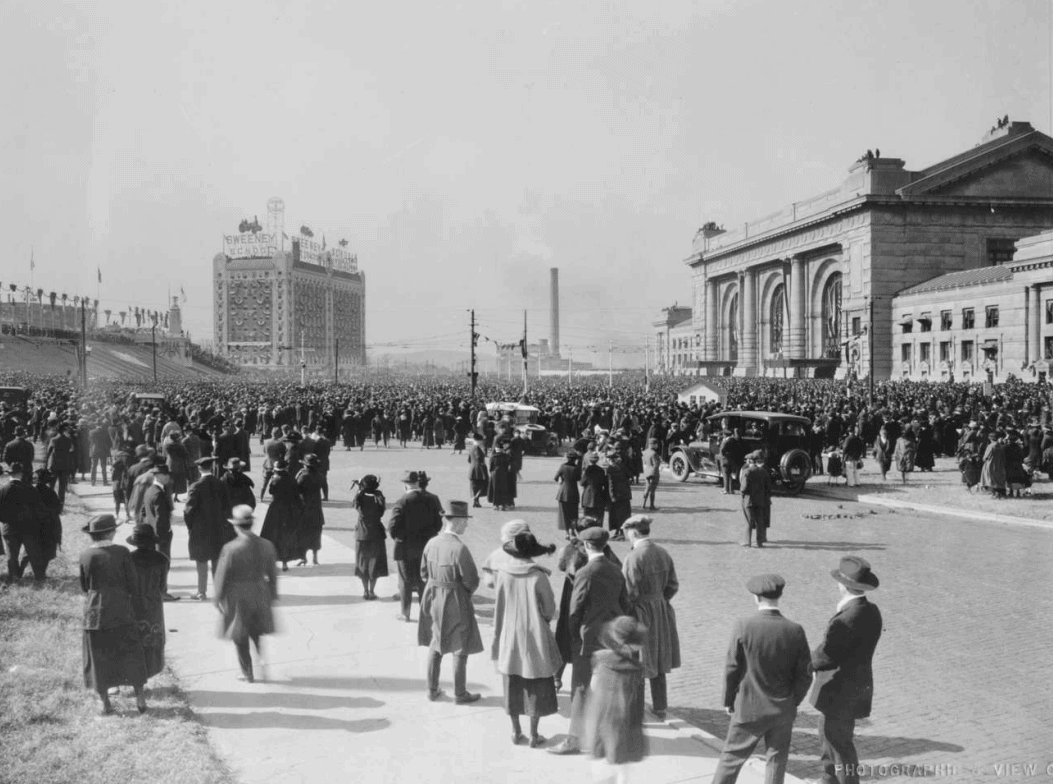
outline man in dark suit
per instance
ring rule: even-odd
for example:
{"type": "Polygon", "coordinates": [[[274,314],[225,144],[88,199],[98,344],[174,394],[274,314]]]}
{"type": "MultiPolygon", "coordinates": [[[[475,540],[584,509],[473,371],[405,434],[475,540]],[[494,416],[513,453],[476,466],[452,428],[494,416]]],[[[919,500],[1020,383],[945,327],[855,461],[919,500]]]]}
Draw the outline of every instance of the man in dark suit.
{"type": "Polygon", "coordinates": [[[609,536],[604,529],[594,526],[579,532],[579,538],[584,545],[588,562],[576,572],[570,603],[569,620],[572,650],[572,696],[570,726],[567,737],[558,745],[548,750],[555,754],[573,754],[579,752],[584,722],[585,699],[592,676],[592,655],[603,647],[600,636],[603,625],[619,616],[632,614],[624,577],[620,569],[603,555],[609,536]]]}
{"type": "Polygon", "coordinates": [[[802,627],[781,615],[777,606],[786,582],[777,573],[752,576],[745,586],[755,596],[758,612],[751,617],[737,622],[729,645],[725,675],[724,704],[732,720],[713,780],[714,784],[731,784],[736,781],[741,768],[763,737],[767,750],[766,784],[781,784],[784,779],[797,707],[807,694],[810,682],[810,655],[806,636],[802,627]]]}
{"type": "Polygon", "coordinates": [[[746,456],[746,463],[740,474],[740,488],[743,510],[746,520],[745,540],[741,546],[750,548],[754,530],[756,531],[756,547],[762,547],[767,541],[767,530],[769,526],[772,489],[772,483],[767,469],[764,464],[765,458],[762,450],[757,450],[746,456]]]}
{"type": "Polygon", "coordinates": [[[27,440],[25,427],[16,426],[14,433],[14,438],[5,445],[2,454],[2,461],[8,464],[18,463],[22,465],[25,471],[32,473],[32,467],[35,455],[35,449],[32,443],[27,440]]]}
{"type": "Polygon", "coordinates": [[[416,471],[407,471],[401,478],[407,492],[394,503],[388,525],[388,533],[395,542],[393,557],[398,567],[400,611],[396,618],[409,623],[413,590],[421,597],[425,585],[421,575],[421,560],[425,546],[429,540],[438,534],[443,525],[443,511],[438,498],[421,487],[421,474],[416,471]]]}
{"type": "Polygon", "coordinates": [[[46,455],[46,467],[57,482],[57,493],[63,509],[67,488],[76,467],[75,445],[70,435],[70,426],[62,425],[57,436],[53,437],[48,444],[46,455]]]}
{"type": "Polygon", "coordinates": [[[841,558],[839,568],[831,571],[831,575],[839,584],[840,599],[836,613],[830,621],[823,641],[810,656],[816,675],[809,702],[821,713],[818,725],[818,732],[822,747],[823,784],[859,784],[858,757],[853,741],[855,720],[870,717],[873,692],[872,658],[882,631],[882,617],[878,607],[867,600],[865,593],[878,587],[879,581],[866,560],[855,555],[841,558]]]}

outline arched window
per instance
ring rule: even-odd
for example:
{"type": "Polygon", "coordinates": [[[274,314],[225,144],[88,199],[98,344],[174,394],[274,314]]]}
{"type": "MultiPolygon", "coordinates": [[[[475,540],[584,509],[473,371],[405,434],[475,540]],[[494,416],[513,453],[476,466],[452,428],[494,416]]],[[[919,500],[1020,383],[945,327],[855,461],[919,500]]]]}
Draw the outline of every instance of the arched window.
{"type": "Polygon", "coordinates": [[[823,357],[828,358],[839,358],[841,354],[841,312],[842,290],[842,273],[834,273],[829,278],[824,288],[822,302],[822,329],[823,341],[822,345],[823,357]]]}
{"type": "Polygon", "coordinates": [[[733,295],[728,312],[728,357],[729,361],[737,362],[738,358],[738,305],[739,299],[737,293],[733,295]]]}
{"type": "Polygon", "coordinates": [[[775,290],[771,299],[769,322],[769,350],[772,355],[780,355],[783,350],[783,330],[785,306],[785,291],[783,286],[779,285],[775,290]]]}

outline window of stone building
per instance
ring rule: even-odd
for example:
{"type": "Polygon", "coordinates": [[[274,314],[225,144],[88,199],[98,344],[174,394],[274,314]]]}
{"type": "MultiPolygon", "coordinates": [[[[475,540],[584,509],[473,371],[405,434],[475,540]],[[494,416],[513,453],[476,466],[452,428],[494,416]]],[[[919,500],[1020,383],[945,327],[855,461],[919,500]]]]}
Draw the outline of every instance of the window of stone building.
{"type": "Polygon", "coordinates": [[[963,363],[972,363],[974,356],[974,341],[962,341],[961,346],[961,358],[963,363]]]}
{"type": "Polygon", "coordinates": [[[963,308],[962,313],[962,329],[964,330],[973,329],[975,325],[975,316],[973,308],[963,308]]]}
{"type": "Polygon", "coordinates": [[[919,331],[924,333],[931,332],[932,320],[931,315],[927,313],[923,313],[919,319],[920,330],[919,331]]]}
{"type": "Polygon", "coordinates": [[[913,321],[908,319],[901,323],[902,333],[904,334],[908,334],[912,333],[913,329],[913,321]]]}
{"type": "Polygon", "coordinates": [[[931,344],[927,343],[923,343],[919,345],[919,361],[923,363],[928,363],[930,360],[931,344]]]}
{"type": "Polygon", "coordinates": [[[861,317],[856,316],[852,318],[852,335],[855,336],[861,334],[861,317]]]}
{"type": "Polygon", "coordinates": [[[784,288],[780,285],[773,294],[771,301],[769,321],[769,337],[770,353],[774,355],[781,354],[783,349],[783,332],[785,303],[784,288]]]}
{"type": "Polygon", "coordinates": [[[911,360],[912,347],[910,343],[903,343],[901,347],[901,360],[904,362],[910,362],[911,360]]]}
{"type": "Polygon", "coordinates": [[[950,341],[942,341],[940,344],[940,348],[939,353],[941,362],[948,362],[951,360],[950,341]]]}
{"type": "Polygon", "coordinates": [[[986,309],[985,328],[990,328],[997,327],[999,322],[999,310],[998,306],[987,306],[986,309]]]}
{"type": "Polygon", "coordinates": [[[989,265],[996,265],[1012,261],[1015,251],[1016,238],[987,238],[987,256],[989,265]]]}
{"type": "Polygon", "coordinates": [[[1047,324],[1053,324],[1053,299],[1048,299],[1045,304],[1045,315],[1046,313],[1045,322],[1047,324]]]}
{"type": "Polygon", "coordinates": [[[822,303],[822,336],[823,356],[827,358],[839,358],[841,354],[841,314],[842,292],[842,273],[834,273],[829,278],[824,288],[822,303]]]}
{"type": "Polygon", "coordinates": [[[941,311],[941,331],[947,331],[952,329],[952,311],[949,310],[941,311]]]}
{"type": "Polygon", "coordinates": [[[1053,360],[1053,336],[1048,336],[1044,338],[1044,359],[1048,361],[1053,360]]]}

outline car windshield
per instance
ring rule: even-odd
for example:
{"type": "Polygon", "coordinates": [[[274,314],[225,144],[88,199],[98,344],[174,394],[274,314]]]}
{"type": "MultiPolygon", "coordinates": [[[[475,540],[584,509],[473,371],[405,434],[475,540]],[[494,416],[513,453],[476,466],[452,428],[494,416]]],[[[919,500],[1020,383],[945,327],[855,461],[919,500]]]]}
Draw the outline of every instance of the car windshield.
{"type": "Polygon", "coordinates": [[[537,420],[537,412],[529,410],[517,410],[514,414],[516,424],[520,425],[535,424],[537,420]]]}
{"type": "Polygon", "coordinates": [[[808,436],[808,431],[802,423],[796,422],[784,422],[782,425],[782,432],[784,436],[797,437],[804,437],[808,436]]]}

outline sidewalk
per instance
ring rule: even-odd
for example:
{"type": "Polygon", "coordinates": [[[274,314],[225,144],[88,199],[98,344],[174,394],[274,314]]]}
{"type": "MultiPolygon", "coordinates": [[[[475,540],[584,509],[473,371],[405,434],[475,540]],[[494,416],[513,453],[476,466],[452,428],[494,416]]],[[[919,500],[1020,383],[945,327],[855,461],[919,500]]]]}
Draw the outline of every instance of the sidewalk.
{"type": "MultiPolygon", "coordinates": [[[[325,536],[318,567],[293,567],[279,578],[278,634],[265,638],[265,681],[249,685],[236,679],[238,668],[233,646],[215,637],[218,615],[212,604],[187,601],[196,590],[196,568],[187,558],[187,535],[178,504],[169,590],[184,600],[165,605],[168,633],[166,656],[215,748],[234,770],[241,784],[297,784],[322,780],[378,782],[535,782],[547,780],[593,780],[592,760],[585,755],[562,757],[510,743],[510,723],[502,708],[501,679],[487,656],[492,635],[488,604],[477,604],[486,652],[469,658],[468,687],[484,696],[474,705],[458,706],[449,699],[431,704],[424,696],[425,649],[416,645],[416,625],[396,621],[397,604],[391,601],[364,602],[354,570],[354,551],[325,536]]],[[[646,726],[651,756],[632,768],[632,778],[652,784],[711,781],[722,741],[678,720],[659,722],[648,715],[646,726]]],[[[71,486],[91,513],[111,510],[109,487],[71,486]]],[[[561,714],[542,719],[541,731],[551,742],[567,732],[569,701],[565,690],[560,696],[561,714]]],[[[755,756],[743,769],[738,781],[754,784],[764,781],[764,759],[755,756]]],[[[394,576],[379,581],[377,595],[390,598],[397,590],[394,576]]],[[[442,686],[451,694],[451,661],[443,661],[442,686]]],[[[122,543],[131,530],[123,525],[116,540],[122,543]]]]}

